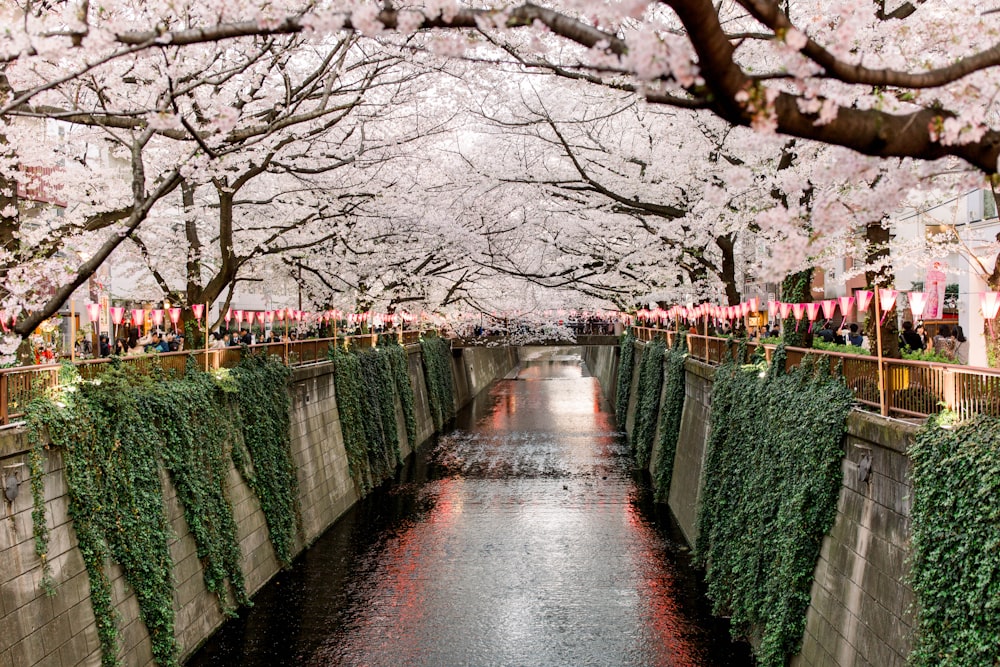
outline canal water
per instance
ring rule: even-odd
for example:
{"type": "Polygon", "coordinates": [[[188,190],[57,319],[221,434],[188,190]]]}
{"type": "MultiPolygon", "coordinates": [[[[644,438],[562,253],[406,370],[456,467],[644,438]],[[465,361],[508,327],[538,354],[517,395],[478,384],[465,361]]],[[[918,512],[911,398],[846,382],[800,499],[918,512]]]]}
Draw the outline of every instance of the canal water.
{"type": "Polygon", "coordinates": [[[257,594],[254,606],[230,622],[189,661],[188,665],[248,667],[282,665],[428,666],[546,665],[699,666],[752,664],[747,645],[730,643],[726,625],[710,616],[686,549],[662,508],[654,508],[648,484],[631,469],[629,453],[595,378],[589,377],[581,358],[549,350],[490,387],[458,416],[454,430],[438,438],[409,460],[395,483],[386,485],[353,508],[294,563],[257,594]]]}

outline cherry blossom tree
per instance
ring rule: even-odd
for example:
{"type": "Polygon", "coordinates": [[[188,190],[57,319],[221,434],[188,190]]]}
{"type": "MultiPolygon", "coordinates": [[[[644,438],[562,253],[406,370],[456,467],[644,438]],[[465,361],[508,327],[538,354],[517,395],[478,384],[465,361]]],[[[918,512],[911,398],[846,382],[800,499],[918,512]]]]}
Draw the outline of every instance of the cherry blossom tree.
{"type": "MultiPolygon", "coordinates": [[[[464,5],[441,0],[398,7],[338,2],[208,2],[189,7],[164,0],[115,0],[98,6],[85,2],[5,5],[0,43],[3,164],[0,173],[5,306],[22,314],[16,330],[23,335],[49,314],[128,238],[149,258],[157,256],[144,223],[218,205],[219,228],[240,217],[238,202],[263,202],[286,193],[276,161],[310,141],[298,133],[341,132],[343,119],[322,130],[341,111],[326,93],[350,48],[369,48],[372,58],[456,58],[515,78],[541,73],[591,87],[575,87],[571,104],[589,108],[593,122],[609,98],[633,112],[636,122],[607,121],[608,135],[585,134],[561,108],[530,106],[532,135],[560,155],[557,179],[522,172],[520,186],[542,186],[548,200],[521,207],[520,231],[504,231],[519,212],[514,204],[451,218],[416,215],[428,232],[461,229],[461,243],[413,256],[438,272],[419,285],[378,276],[387,299],[411,298],[436,280],[461,286],[502,274],[558,288],[576,284],[589,294],[638,294],[643,273],[650,288],[676,289],[707,270],[722,286],[738,282],[741,269],[772,277],[796,269],[795,262],[819,264],[847,250],[882,266],[886,211],[933,174],[960,171],[966,185],[981,185],[996,174],[1000,143],[995,126],[997,67],[995,14],[974,3],[961,7],[930,0],[889,7],[874,0],[838,0],[823,4],[761,0],[667,0],[659,2],[464,5]],[[684,175],[685,191],[636,198],[651,185],[621,147],[609,145],[615,132],[658,139],[652,152],[669,158],[684,175]],[[38,190],[38,175],[68,205],[60,216],[16,204],[17,193],[38,190]],[[683,281],[662,279],[638,247],[645,234],[644,248],[692,269],[683,281]],[[703,140],[670,143],[672,129],[704,128],[703,140]],[[725,266],[739,250],[758,259],[751,269],[725,266]],[[40,141],[55,127],[71,128],[71,139],[40,141]],[[628,167],[601,170],[598,149],[628,167]],[[489,250],[455,258],[457,247],[489,250]],[[734,184],[747,186],[743,198],[733,198],[734,184]],[[772,252],[749,252],[761,239],[772,252]],[[546,243],[527,244],[529,230],[546,243]],[[267,163],[244,184],[238,179],[267,163]],[[720,150],[705,152],[713,137],[720,150]],[[630,224],[642,233],[620,233],[630,224]]],[[[297,243],[332,242],[323,234],[319,199],[309,195],[287,212],[303,224],[254,249],[275,230],[246,218],[248,250],[217,249],[247,271],[272,250],[286,267],[297,243]]],[[[160,276],[162,287],[199,297],[222,292],[240,276],[228,269],[199,279],[189,268],[184,276],[160,276]]],[[[481,73],[474,67],[443,73],[436,92],[457,107],[469,103],[464,77],[481,73]]],[[[328,171],[338,157],[303,155],[297,169],[328,171]]],[[[359,267],[351,289],[373,285],[373,274],[359,267]]]]}

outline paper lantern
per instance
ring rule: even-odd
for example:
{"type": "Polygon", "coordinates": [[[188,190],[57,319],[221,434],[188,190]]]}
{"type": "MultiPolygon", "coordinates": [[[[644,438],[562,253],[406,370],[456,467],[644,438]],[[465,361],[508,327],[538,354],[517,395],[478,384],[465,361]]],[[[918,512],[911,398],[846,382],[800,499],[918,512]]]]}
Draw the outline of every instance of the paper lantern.
{"type": "Polygon", "coordinates": [[[921,318],[927,302],[927,292],[920,292],[914,291],[908,293],[908,298],[912,315],[915,320],[917,320],[921,318]]]}
{"type": "Polygon", "coordinates": [[[833,318],[836,308],[838,302],[834,299],[826,299],[821,302],[822,308],[824,314],[824,318],[828,320],[833,318]]]}
{"type": "Polygon", "coordinates": [[[233,313],[231,309],[227,309],[226,313],[224,317],[224,320],[228,327],[228,324],[232,318],[233,317],[233,313]]]}
{"type": "Polygon", "coordinates": [[[810,302],[805,304],[806,312],[808,318],[810,322],[814,322],[817,318],[820,310],[821,304],[818,302],[810,302]]]}
{"type": "Polygon", "coordinates": [[[159,327],[163,321],[163,309],[153,309],[150,314],[151,320],[155,326],[159,327]]]}
{"type": "Polygon", "coordinates": [[[792,304],[782,302],[779,306],[780,314],[782,320],[787,319],[792,309],[792,304]]]}
{"type": "Polygon", "coordinates": [[[750,313],[751,307],[749,302],[744,302],[740,304],[740,312],[741,316],[745,317],[750,313]]]}
{"type": "Polygon", "coordinates": [[[113,324],[119,325],[123,322],[125,308],[123,307],[110,307],[110,313],[113,324]]]}
{"type": "Polygon", "coordinates": [[[798,321],[804,318],[806,308],[806,304],[802,303],[794,303],[796,304],[791,304],[795,319],[798,321]]]}
{"type": "Polygon", "coordinates": [[[181,308],[177,307],[173,307],[168,309],[169,318],[171,322],[176,326],[179,322],[181,314],[181,308]]]}
{"type": "Polygon", "coordinates": [[[241,310],[235,310],[231,313],[236,320],[238,326],[241,324],[244,318],[244,312],[241,310]]]}
{"type": "Polygon", "coordinates": [[[984,316],[987,320],[991,320],[995,318],[1000,310],[1000,293],[996,292],[984,292],[980,294],[982,311],[984,316]]]}
{"type": "Polygon", "coordinates": [[[194,315],[197,320],[200,320],[204,311],[204,304],[194,304],[191,308],[194,315]]]}
{"type": "Polygon", "coordinates": [[[857,309],[859,315],[864,312],[866,312],[871,301],[874,295],[874,292],[869,290],[860,290],[855,290],[857,309]]]}
{"type": "Polygon", "coordinates": [[[275,317],[276,316],[279,321],[284,321],[285,317],[285,310],[283,309],[279,309],[274,312],[275,317]]]}
{"type": "Polygon", "coordinates": [[[144,318],[144,311],[141,309],[131,309],[131,318],[133,326],[139,327],[143,324],[144,318]]]}
{"type": "Polygon", "coordinates": [[[892,309],[896,301],[898,294],[897,290],[886,288],[881,288],[878,290],[879,296],[879,306],[883,312],[887,312],[892,309]]]}
{"type": "Polygon", "coordinates": [[[850,313],[853,307],[855,299],[853,296],[840,296],[838,300],[842,316],[845,320],[849,318],[850,313]]]}
{"type": "Polygon", "coordinates": [[[749,300],[750,311],[754,312],[758,312],[759,310],[760,301],[759,297],[754,297],[749,300]]]}
{"type": "Polygon", "coordinates": [[[768,313],[769,319],[774,319],[778,313],[780,304],[774,300],[768,300],[768,313]]]}

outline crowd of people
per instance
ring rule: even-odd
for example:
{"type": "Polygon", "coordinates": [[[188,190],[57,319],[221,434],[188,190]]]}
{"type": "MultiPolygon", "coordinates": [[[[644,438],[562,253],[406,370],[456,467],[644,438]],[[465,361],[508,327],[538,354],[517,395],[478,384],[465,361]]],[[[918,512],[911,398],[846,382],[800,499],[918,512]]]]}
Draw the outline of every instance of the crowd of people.
{"type": "MultiPolygon", "coordinates": [[[[963,365],[968,365],[969,344],[960,325],[951,326],[946,324],[938,325],[933,335],[919,322],[915,327],[912,321],[904,321],[899,336],[899,349],[911,352],[932,352],[963,365]]],[[[826,343],[869,348],[869,342],[857,323],[842,322],[838,327],[830,320],[825,320],[814,330],[814,335],[826,343]]],[[[745,337],[758,339],[779,338],[781,334],[777,323],[770,324],[750,333],[740,321],[734,328],[725,322],[719,330],[710,333],[725,336],[745,337]]],[[[688,333],[696,334],[703,333],[692,324],[688,333]]]]}
{"type": "Polygon", "coordinates": [[[101,357],[116,356],[134,356],[142,354],[184,351],[184,338],[182,334],[154,329],[145,334],[140,336],[140,330],[134,327],[125,327],[119,334],[112,343],[108,334],[100,334],[97,355],[101,357]]]}
{"type": "Polygon", "coordinates": [[[932,351],[964,365],[968,364],[969,344],[960,325],[950,326],[945,324],[938,326],[936,333],[932,337],[926,330],[924,326],[919,324],[915,327],[911,321],[904,321],[902,327],[899,343],[900,347],[912,351],[928,352],[932,351]]]}

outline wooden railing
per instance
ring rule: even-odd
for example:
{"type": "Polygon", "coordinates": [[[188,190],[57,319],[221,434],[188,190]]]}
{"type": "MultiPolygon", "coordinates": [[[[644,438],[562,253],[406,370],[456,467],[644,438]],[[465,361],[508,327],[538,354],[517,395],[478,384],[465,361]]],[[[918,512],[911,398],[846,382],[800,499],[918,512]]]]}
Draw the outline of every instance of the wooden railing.
{"type": "MultiPolygon", "coordinates": [[[[189,357],[193,357],[197,367],[208,370],[237,366],[244,354],[278,356],[286,365],[297,366],[326,361],[331,344],[346,345],[352,349],[367,349],[377,346],[378,333],[354,336],[298,340],[285,343],[266,343],[242,347],[148,354],[120,357],[118,362],[148,375],[158,368],[167,374],[182,377],[186,370],[189,357]]],[[[23,416],[25,407],[30,401],[58,383],[59,363],[0,369],[0,425],[6,425],[23,416]]],[[[105,370],[111,359],[101,358],[78,361],[74,364],[84,379],[93,379],[105,370]]],[[[422,335],[437,335],[435,330],[413,330],[381,335],[399,337],[404,345],[417,343],[422,335]]]]}
{"type": "MultiPolygon", "coordinates": [[[[946,409],[953,410],[963,419],[979,413],[1000,416],[1000,370],[994,369],[900,359],[882,359],[885,382],[885,411],[892,416],[923,418],[946,409]]],[[[815,362],[832,365],[831,370],[838,370],[854,393],[857,401],[876,410],[882,409],[879,379],[878,359],[874,356],[849,354],[812,349],[787,347],[786,354],[788,368],[799,365],[806,355],[813,355],[815,362]]],[[[688,348],[691,356],[711,365],[719,365],[727,358],[735,358],[739,349],[739,340],[692,334],[687,334],[688,348]]],[[[676,331],[636,327],[634,331],[638,340],[650,341],[657,336],[663,336],[672,346],[676,331]]],[[[740,362],[747,363],[761,344],[749,341],[744,346],[746,356],[740,362]]],[[[765,358],[770,360],[776,345],[763,344],[765,358]]]]}

